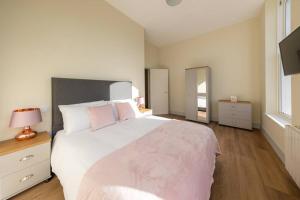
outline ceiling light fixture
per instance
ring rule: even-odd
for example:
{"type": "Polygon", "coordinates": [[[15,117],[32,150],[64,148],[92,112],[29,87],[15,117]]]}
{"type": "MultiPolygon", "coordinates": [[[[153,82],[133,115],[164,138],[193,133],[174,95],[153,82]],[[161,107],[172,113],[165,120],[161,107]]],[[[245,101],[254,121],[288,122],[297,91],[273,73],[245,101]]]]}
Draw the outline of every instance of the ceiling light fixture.
{"type": "Polygon", "coordinates": [[[166,0],[166,3],[170,6],[176,6],[182,2],[182,0],[166,0]]]}

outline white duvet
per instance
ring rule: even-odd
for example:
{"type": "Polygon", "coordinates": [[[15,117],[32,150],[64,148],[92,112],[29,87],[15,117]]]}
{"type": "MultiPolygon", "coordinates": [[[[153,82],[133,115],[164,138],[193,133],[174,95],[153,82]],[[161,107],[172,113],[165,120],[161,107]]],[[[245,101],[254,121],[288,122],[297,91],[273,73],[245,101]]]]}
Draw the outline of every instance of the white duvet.
{"type": "Polygon", "coordinates": [[[81,180],[88,169],[97,161],[103,157],[141,137],[169,120],[169,119],[153,116],[144,117],[120,122],[116,124],[99,130],[94,132],[90,130],[75,132],[68,135],[64,134],[63,131],[59,131],[55,137],[51,158],[52,169],[59,179],[63,187],[65,199],[70,200],[75,200],[80,186],[81,180]]]}

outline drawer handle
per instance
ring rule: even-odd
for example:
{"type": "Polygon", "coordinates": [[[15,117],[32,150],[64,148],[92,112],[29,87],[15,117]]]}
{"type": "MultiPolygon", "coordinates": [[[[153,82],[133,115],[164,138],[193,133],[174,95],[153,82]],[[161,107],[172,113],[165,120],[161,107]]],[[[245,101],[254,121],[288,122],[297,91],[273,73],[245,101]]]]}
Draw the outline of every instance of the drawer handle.
{"type": "Polygon", "coordinates": [[[29,160],[33,158],[35,156],[33,155],[28,155],[24,157],[19,160],[21,162],[29,160]]]}
{"type": "Polygon", "coordinates": [[[33,176],[34,178],[34,174],[30,174],[30,175],[25,176],[18,181],[21,183],[22,183],[32,178],[33,176]]]}

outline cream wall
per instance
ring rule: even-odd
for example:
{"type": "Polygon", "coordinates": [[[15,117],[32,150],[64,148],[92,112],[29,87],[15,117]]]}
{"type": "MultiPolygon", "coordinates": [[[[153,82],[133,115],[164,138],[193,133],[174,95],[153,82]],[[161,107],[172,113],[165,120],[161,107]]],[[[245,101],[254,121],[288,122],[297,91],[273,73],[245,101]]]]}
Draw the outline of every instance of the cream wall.
{"type": "Polygon", "coordinates": [[[158,68],[159,66],[159,51],[158,47],[157,47],[149,42],[145,40],[145,67],[148,68],[158,68]]]}
{"type": "Polygon", "coordinates": [[[170,109],[171,113],[180,114],[184,114],[185,90],[185,68],[201,66],[210,66],[212,70],[211,72],[212,82],[212,119],[217,121],[218,111],[217,101],[220,99],[227,99],[232,95],[236,95],[241,100],[250,100],[253,104],[253,118],[256,125],[260,125],[261,111],[261,75],[263,47],[261,33],[261,18],[259,17],[228,27],[202,35],[192,39],[169,46],[161,48],[159,52],[160,61],[160,65],[169,68],[170,78],[170,109]]]}
{"type": "Polygon", "coordinates": [[[1,0],[0,5],[0,88],[1,93],[0,102],[0,140],[13,137],[17,130],[8,128],[11,111],[16,108],[34,106],[46,108],[47,112],[43,114],[44,122],[37,127],[38,130],[50,130],[51,107],[51,77],[64,77],[113,80],[131,80],[136,88],[140,91],[140,95],[144,95],[144,29],[138,25],[102,0],[49,0],[45,1],[33,0],[1,0]]]}

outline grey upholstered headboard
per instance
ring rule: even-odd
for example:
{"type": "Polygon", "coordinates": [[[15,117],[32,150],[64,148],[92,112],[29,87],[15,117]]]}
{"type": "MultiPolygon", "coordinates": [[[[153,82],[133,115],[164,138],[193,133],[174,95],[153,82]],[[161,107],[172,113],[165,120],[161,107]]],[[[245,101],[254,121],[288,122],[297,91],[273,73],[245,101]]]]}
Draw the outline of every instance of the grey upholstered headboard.
{"type": "Polygon", "coordinates": [[[55,136],[56,132],[63,129],[63,121],[61,113],[57,105],[65,105],[81,103],[95,101],[104,100],[125,99],[132,98],[132,83],[129,81],[116,81],[96,80],[76,79],[56,78],[52,78],[51,83],[52,81],[52,135],[55,136]]]}

